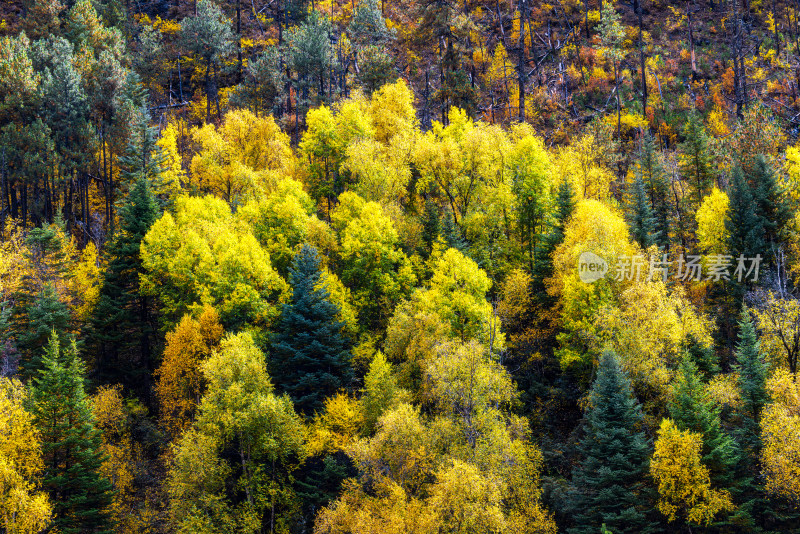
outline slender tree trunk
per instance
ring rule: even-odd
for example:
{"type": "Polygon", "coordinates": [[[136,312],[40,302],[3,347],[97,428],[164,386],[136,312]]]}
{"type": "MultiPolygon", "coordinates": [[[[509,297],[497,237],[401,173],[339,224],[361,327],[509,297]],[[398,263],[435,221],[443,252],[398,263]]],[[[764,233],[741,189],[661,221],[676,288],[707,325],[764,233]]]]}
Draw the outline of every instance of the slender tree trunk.
{"type": "Polygon", "coordinates": [[[640,64],[642,92],[642,112],[646,117],[646,112],[648,97],[647,83],[645,71],[645,50],[643,38],[643,5],[642,7],[643,0],[634,0],[637,8],[639,31],[640,64]]]}
{"type": "Polygon", "coordinates": [[[518,45],[518,119],[521,123],[526,121],[525,98],[525,82],[526,75],[525,71],[526,67],[525,62],[525,20],[526,11],[525,0],[520,0],[519,6],[520,12],[520,23],[518,45]]]}
{"type": "Polygon", "coordinates": [[[687,5],[687,18],[689,30],[690,55],[691,57],[692,81],[697,81],[698,78],[697,73],[696,62],[695,45],[693,35],[693,22],[692,18],[693,14],[692,4],[690,1],[687,5]]]}
{"type": "Polygon", "coordinates": [[[216,106],[217,113],[218,117],[218,122],[222,121],[221,120],[221,114],[219,100],[218,91],[219,83],[218,78],[219,80],[219,67],[215,65],[214,72],[214,95],[216,106]]]}
{"type": "Polygon", "coordinates": [[[617,137],[620,138],[621,128],[621,107],[619,87],[618,66],[616,57],[614,60],[614,66],[615,84],[616,102],[618,123],[617,132],[617,137]]]}
{"type": "Polygon", "coordinates": [[[210,123],[211,95],[211,79],[210,75],[211,61],[210,57],[207,61],[207,66],[205,78],[206,91],[207,109],[206,123],[210,123]]]}
{"type": "Polygon", "coordinates": [[[238,82],[241,83],[243,75],[242,44],[241,21],[241,0],[237,0],[236,6],[237,26],[237,49],[238,71],[238,82]]]}

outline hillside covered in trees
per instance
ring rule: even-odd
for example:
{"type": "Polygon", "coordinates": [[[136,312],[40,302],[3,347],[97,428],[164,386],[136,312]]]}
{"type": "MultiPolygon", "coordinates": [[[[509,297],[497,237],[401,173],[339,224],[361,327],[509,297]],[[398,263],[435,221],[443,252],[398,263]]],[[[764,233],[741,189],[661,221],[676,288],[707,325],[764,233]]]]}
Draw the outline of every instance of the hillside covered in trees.
{"type": "Polygon", "coordinates": [[[0,533],[588,534],[800,532],[800,142],[800,4],[789,0],[585,1],[478,0],[6,0],[0,4],[0,533]]]}

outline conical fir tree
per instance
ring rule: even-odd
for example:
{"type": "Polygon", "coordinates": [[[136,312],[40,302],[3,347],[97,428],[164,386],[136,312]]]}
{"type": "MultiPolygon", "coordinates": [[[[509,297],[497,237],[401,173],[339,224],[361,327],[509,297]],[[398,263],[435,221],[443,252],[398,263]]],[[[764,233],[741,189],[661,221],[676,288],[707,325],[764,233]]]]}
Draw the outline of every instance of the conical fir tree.
{"type": "Polygon", "coordinates": [[[729,216],[726,222],[726,228],[730,236],[729,245],[729,252],[735,258],[742,254],[747,258],[753,257],[757,254],[763,254],[765,247],[765,231],[763,218],[759,216],[751,188],[740,167],[734,167],[730,192],[730,199],[729,216]]]}
{"type": "Polygon", "coordinates": [[[139,274],[143,272],[140,254],[140,244],[147,231],[159,216],[159,210],[147,177],[139,177],[123,205],[119,209],[120,227],[113,240],[107,248],[108,262],[98,303],[92,318],[91,342],[97,361],[97,369],[103,382],[119,382],[141,389],[146,389],[145,382],[149,380],[154,322],[152,315],[152,304],[147,297],[139,293],[139,274]]]}
{"type": "Polygon", "coordinates": [[[683,345],[687,355],[697,368],[701,380],[706,383],[719,373],[719,366],[717,362],[717,358],[714,352],[713,346],[708,346],[700,343],[693,334],[689,334],[688,338],[683,345]]]}
{"type": "Polygon", "coordinates": [[[299,411],[309,416],[322,409],[324,399],[339,390],[350,385],[352,378],[350,344],[342,331],[343,323],[337,320],[338,310],[325,288],[320,286],[320,261],[316,249],[305,244],[295,258],[290,273],[290,281],[293,291],[291,302],[284,305],[273,343],[270,361],[270,373],[277,387],[290,395],[299,411]]]}
{"type": "MultiPolygon", "coordinates": [[[[736,362],[733,367],[737,374],[740,398],[737,414],[739,421],[735,436],[742,454],[742,459],[736,472],[737,486],[732,493],[739,504],[740,514],[748,519],[750,530],[755,531],[755,525],[766,526],[777,511],[776,503],[767,497],[760,479],[760,455],[762,444],[760,437],[760,421],[762,409],[769,399],[766,388],[767,368],[760,347],[756,332],[749,313],[745,310],[740,316],[738,340],[734,357],[736,362]]],[[[766,531],[775,531],[772,527],[766,531]]]]}
{"type": "Polygon", "coordinates": [[[702,121],[697,112],[693,111],[689,116],[683,130],[685,140],[680,146],[680,172],[690,185],[692,202],[697,209],[702,203],[703,197],[710,192],[714,182],[714,176],[708,137],[703,126],[702,121]]]}
{"type": "Polygon", "coordinates": [[[564,228],[575,207],[572,188],[568,181],[564,179],[559,186],[556,201],[555,213],[548,232],[544,237],[538,251],[533,273],[532,293],[549,299],[545,289],[545,281],[553,275],[553,252],[564,241],[564,228]]]}
{"type": "Polygon", "coordinates": [[[628,221],[632,236],[644,250],[656,243],[657,232],[655,226],[655,219],[650,201],[647,195],[646,188],[641,176],[637,176],[632,185],[628,200],[628,221]]]}
{"type": "Polygon", "coordinates": [[[643,430],[643,416],[639,405],[633,396],[629,381],[620,367],[615,354],[607,350],[601,358],[596,379],[590,394],[590,406],[586,415],[586,432],[578,447],[583,460],[574,471],[569,506],[574,518],[574,526],[567,531],[577,534],[599,532],[603,524],[615,534],[649,532],[653,528],[647,518],[650,507],[645,484],[647,476],[650,448],[643,430]]]}
{"type": "MultiPolygon", "coordinates": [[[[763,155],[757,155],[751,173],[752,193],[756,208],[750,208],[756,210],[761,219],[766,240],[770,245],[777,244],[780,240],[785,228],[793,217],[792,210],[778,181],[776,175],[763,155]]],[[[768,246],[766,250],[772,250],[772,246],[768,246]]],[[[767,251],[762,251],[764,256],[767,251]]]]}
{"type": "Polygon", "coordinates": [[[35,379],[31,397],[31,408],[35,423],[40,433],[44,464],[43,486],[49,492],[54,512],[54,525],[60,533],[67,534],[112,532],[107,510],[113,498],[111,482],[99,473],[104,457],[101,452],[101,433],[94,425],[94,418],[84,391],[84,369],[74,343],[62,351],[55,332],[51,337],[43,359],[43,368],[35,379]]]}
{"type": "Polygon", "coordinates": [[[744,310],[739,323],[739,339],[735,355],[736,363],[733,368],[737,373],[741,400],[739,413],[742,419],[740,427],[741,442],[745,451],[756,457],[761,449],[759,426],[761,412],[768,399],[766,387],[767,369],[753,323],[748,312],[744,310]]]}
{"type": "Polygon", "coordinates": [[[703,438],[703,464],[709,469],[712,483],[719,488],[727,488],[731,483],[738,458],[737,449],[733,439],[722,430],[718,407],[708,394],[699,376],[698,369],[689,355],[685,355],[681,363],[668,405],[670,416],[681,431],[687,430],[701,434],[703,438]]]}
{"type": "Polygon", "coordinates": [[[648,133],[642,141],[638,163],[642,179],[645,184],[650,203],[652,207],[655,227],[656,244],[663,250],[668,250],[670,246],[670,223],[672,216],[672,207],[670,201],[670,195],[669,184],[653,136],[648,133]]]}
{"type": "Polygon", "coordinates": [[[67,341],[67,332],[71,318],[67,305],[61,301],[55,287],[50,283],[46,283],[31,305],[27,309],[24,317],[26,321],[25,330],[18,335],[18,345],[23,354],[22,365],[23,374],[27,379],[35,376],[42,367],[42,351],[46,346],[51,333],[55,332],[61,343],[67,341]]]}

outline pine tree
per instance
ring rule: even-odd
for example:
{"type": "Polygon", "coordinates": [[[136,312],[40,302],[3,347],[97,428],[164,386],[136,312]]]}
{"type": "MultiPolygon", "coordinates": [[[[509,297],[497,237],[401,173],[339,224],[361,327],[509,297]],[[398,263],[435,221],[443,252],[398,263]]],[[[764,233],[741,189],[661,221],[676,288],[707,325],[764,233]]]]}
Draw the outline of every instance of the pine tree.
{"type": "Polygon", "coordinates": [[[422,217],[422,238],[425,248],[422,252],[426,258],[430,255],[434,244],[440,233],[441,223],[439,213],[439,207],[433,199],[427,196],[424,206],[424,211],[422,217]]]}
{"type": "Polygon", "coordinates": [[[735,353],[735,363],[733,367],[737,374],[741,402],[737,411],[739,422],[735,435],[742,455],[736,474],[737,487],[732,493],[739,504],[739,513],[750,525],[754,521],[762,526],[775,511],[773,504],[766,496],[763,486],[759,481],[760,475],[759,459],[761,450],[760,427],[761,412],[768,399],[766,387],[767,369],[753,323],[749,314],[746,310],[740,315],[738,341],[735,353]]]}
{"type": "Polygon", "coordinates": [[[649,508],[644,481],[647,476],[650,447],[642,428],[643,418],[640,406],[632,394],[630,383],[612,352],[606,351],[601,358],[596,379],[590,392],[590,406],[585,417],[586,425],[585,434],[578,447],[583,460],[573,472],[569,508],[573,514],[575,526],[567,531],[575,534],[598,532],[604,523],[614,534],[647,532],[653,529],[647,518],[649,508]]]}
{"type": "Polygon", "coordinates": [[[689,116],[683,130],[685,140],[680,146],[680,172],[689,183],[692,190],[692,201],[697,209],[702,203],[703,197],[710,192],[715,179],[712,164],[708,138],[699,115],[693,111],[689,116]]]}
{"type": "Polygon", "coordinates": [[[71,317],[67,306],[60,298],[52,283],[46,283],[35,299],[27,309],[22,319],[25,326],[18,336],[18,347],[23,356],[22,363],[23,375],[28,378],[33,377],[42,367],[41,351],[46,347],[51,333],[55,332],[61,343],[66,342],[68,329],[71,317]]]}
{"type": "Polygon", "coordinates": [[[731,483],[738,458],[737,450],[734,441],[722,430],[720,418],[720,409],[708,395],[700,379],[697,367],[688,353],[681,362],[668,405],[669,413],[679,430],[700,433],[703,437],[702,461],[705,466],[709,469],[712,483],[719,488],[727,488],[731,483]]]}
{"type": "Polygon", "coordinates": [[[104,458],[101,452],[102,436],[94,424],[94,418],[84,391],[84,368],[74,343],[62,351],[57,334],[53,333],[43,359],[43,367],[35,379],[31,397],[31,410],[40,433],[45,467],[43,482],[52,499],[55,519],[54,524],[58,531],[67,534],[111,532],[107,510],[113,496],[111,483],[99,472],[104,458]]]}
{"type": "Polygon", "coordinates": [[[134,125],[123,155],[119,158],[120,176],[123,183],[135,186],[140,179],[146,179],[152,189],[159,190],[166,186],[162,181],[166,166],[166,158],[161,149],[157,144],[157,128],[149,125],[149,113],[146,108],[142,108],[137,114],[134,125]]]}
{"type": "MultiPolygon", "coordinates": [[[[196,4],[196,15],[187,17],[181,22],[180,41],[184,48],[202,60],[205,71],[204,75],[206,92],[206,122],[210,122],[212,100],[216,96],[216,89],[212,94],[212,66],[214,70],[214,88],[218,89],[219,66],[226,55],[233,51],[233,37],[231,22],[224,14],[218,5],[211,0],[199,0],[196,4]]],[[[216,102],[218,115],[220,110],[218,98],[216,102]]]]}
{"type": "Polygon", "coordinates": [[[307,459],[304,464],[295,474],[295,490],[302,501],[303,515],[310,518],[315,517],[318,511],[340,495],[343,480],[358,475],[350,458],[342,450],[324,457],[316,456],[307,459]]]}
{"type": "Polygon", "coordinates": [[[648,198],[645,186],[641,176],[637,176],[632,185],[628,200],[628,220],[631,231],[631,236],[644,250],[655,244],[657,235],[655,227],[655,219],[653,215],[653,211],[648,198]]]}
{"type": "Polygon", "coordinates": [[[145,234],[158,217],[159,210],[148,179],[140,175],[119,211],[120,227],[113,240],[107,248],[108,262],[98,303],[92,318],[91,333],[91,343],[96,353],[97,367],[101,380],[114,383],[119,382],[141,388],[150,378],[150,368],[154,329],[150,298],[139,293],[139,274],[143,272],[140,255],[140,244],[145,234]]]}
{"type": "Polygon", "coordinates": [[[656,244],[663,250],[670,250],[670,223],[672,216],[672,209],[670,198],[669,184],[659,155],[654,137],[648,133],[644,138],[642,142],[638,161],[641,175],[646,187],[653,213],[656,244]]]}
{"type": "Polygon", "coordinates": [[[564,228],[575,207],[572,188],[569,181],[565,180],[560,183],[556,199],[556,209],[548,232],[544,237],[538,251],[533,273],[532,293],[543,298],[548,298],[545,289],[545,281],[553,275],[553,260],[552,256],[555,250],[564,241],[564,228]]]}
{"type": "Polygon", "coordinates": [[[452,210],[448,207],[445,210],[445,215],[440,226],[440,236],[447,246],[463,252],[468,248],[468,244],[463,237],[460,229],[453,216],[452,210]]]}
{"type": "Polygon", "coordinates": [[[713,346],[707,346],[699,342],[693,334],[689,334],[688,338],[684,344],[684,349],[687,355],[697,368],[701,378],[706,383],[719,373],[719,367],[713,346]]]}
{"type": "Polygon", "coordinates": [[[305,244],[295,258],[290,274],[290,283],[293,289],[291,302],[283,306],[272,348],[271,373],[277,387],[291,396],[298,411],[310,416],[323,407],[323,400],[350,384],[352,379],[351,358],[349,342],[342,332],[343,324],[337,320],[338,310],[326,289],[320,286],[320,261],[316,249],[305,244]]]}
{"type": "Polygon", "coordinates": [[[785,199],[784,192],[777,180],[776,175],[763,155],[757,155],[755,159],[750,178],[753,197],[755,203],[754,207],[761,219],[765,234],[766,241],[771,244],[775,244],[780,241],[780,237],[789,222],[793,218],[791,207],[785,199]]]}
{"type": "Polygon", "coordinates": [[[745,451],[755,456],[759,453],[761,447],[759,427],[761,412],[768,399],[766,388],[767,369],[753,323],[748,312],[743,311],[739,323],[740,328],[735,356],[736,363],[733,367],[738,374],[738,382],[741,400],[739,413],[742,419],[740,427],[740,440],[745,451]]]}
{"type": "Polygon", "coordinates": [[[763,252],[765,247],[765,231],[762,217],[756,211],[756,206],[751,188],[744,176],[740,167],[735,167],[733,171],[732,180],[729,196],[730,200],[729,217],[726,221],[726,227],[730,236],[729,251],[735,258],[741,255],[752,257],[763,252]]]}

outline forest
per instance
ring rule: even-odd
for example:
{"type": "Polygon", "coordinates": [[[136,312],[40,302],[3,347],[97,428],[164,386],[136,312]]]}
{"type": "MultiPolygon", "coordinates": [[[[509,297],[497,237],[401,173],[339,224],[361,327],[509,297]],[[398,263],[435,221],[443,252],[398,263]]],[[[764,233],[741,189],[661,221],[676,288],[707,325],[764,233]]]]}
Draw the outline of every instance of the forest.
{"type": "Polygon", "coordinates": [[[800,3],[796,0],[379,0],[3,0],[0,4],[0,534],[447,534],[800,533],[800,94],[800,3]]]}

